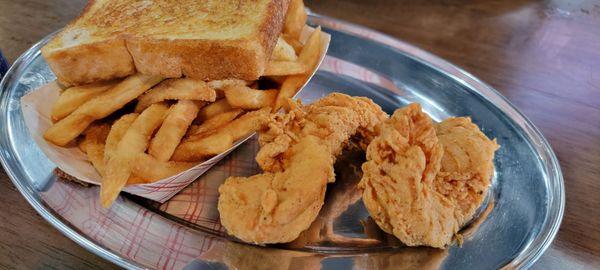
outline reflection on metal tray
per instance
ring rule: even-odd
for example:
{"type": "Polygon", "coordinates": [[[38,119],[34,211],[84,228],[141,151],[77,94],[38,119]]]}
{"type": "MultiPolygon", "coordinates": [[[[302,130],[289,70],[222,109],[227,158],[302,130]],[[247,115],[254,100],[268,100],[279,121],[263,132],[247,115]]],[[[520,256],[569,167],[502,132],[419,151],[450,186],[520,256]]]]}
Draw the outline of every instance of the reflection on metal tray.
{"type": "Polygon", "coordinates": [[[420,102],[425,110],[437,121],[451,116],[471,116],[489,137],[497,139],[501,147],[496,154],[494,187],[488,197],[488,206],[480,214],[488,217],[469,225],[478,229],[466,230],[463,247],[453,246],[446,250],[405,247],[394,238],[380,231],[369,218],[355,186],[360,177],[360,166],[365,154],[350,147],[336,162],[337,182],[328,186],[326,203],[318,218],[298,240],[290,244],[259,247],[236,242],[225,234],[219,223],[216,209],[217,187],[223,179],[240,171],[248,172],[259,171],[252,159],[257,149],[256,140],[251,140],[243,145],[207,173],[212,180],[199,179],[165,204],[155,204],[133,196],[121,196],[109,211],[98,206],[98,187],[85,188],[77,184],[56,180],[52,173],[54,167],[35,145],[24,126],[19,100],[24,94],[55,78],[40,55],[39,50],[49,38],[44,39],[19,58],[1,83],[0,116],[0,155],[4,167],[18,189],[41,215],[63,233],[84,247],[106,259],[128,268],[201,269],[251,268],[264,269],[338,269],[459,268],[492,269],[502,267],[525,268],[531,265],[548,246],[556,233],[562,217],[564,200],[562,176],[554,153],[537,129],[493,89],[447,62],[405,43],[363,28],[328,18],[311,16],[309,21],[333,35],[328,55],[320,70],[300,96],[306,104],[333,91],[371,98],[389,113],[411,102],[420,102]]]}

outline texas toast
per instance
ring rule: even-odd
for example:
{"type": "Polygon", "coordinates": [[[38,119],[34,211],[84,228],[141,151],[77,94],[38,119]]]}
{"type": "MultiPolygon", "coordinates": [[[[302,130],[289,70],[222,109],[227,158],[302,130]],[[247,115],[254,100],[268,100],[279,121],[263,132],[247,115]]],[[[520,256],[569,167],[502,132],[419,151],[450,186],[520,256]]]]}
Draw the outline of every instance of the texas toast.
{"type": "Polygon", "coordinates": [[[283,26],[289,0],[262,0],[250,1],[224,0],[184,1],[162,0],[144,1],[122,0],[113,1],[105,0],[91,0],[80,15],[42,49],[42,54],[61,83],[67,86],[78,85],[128,76],[137,72],[171,78],[184,76],[205,80],[230,79],[254,80],[262,75],[283,26]]]}

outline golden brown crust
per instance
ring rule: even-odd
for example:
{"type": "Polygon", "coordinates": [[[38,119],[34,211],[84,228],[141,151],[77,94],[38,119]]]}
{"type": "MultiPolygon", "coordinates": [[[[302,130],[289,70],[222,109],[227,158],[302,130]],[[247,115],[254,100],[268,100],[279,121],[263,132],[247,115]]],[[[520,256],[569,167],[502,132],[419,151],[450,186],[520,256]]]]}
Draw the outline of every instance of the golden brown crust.
{"type": "Polygon", "coordinates": [[[125,45],[125,41],[121,39],[114,39],[92,44],[72,47],[67,50],[63,50],[47,51],[42,48],[42,54],[57,77],[59,82],[66,86],[86,84],[128,76],[136,72],[132,59],[125,45]]]}
{"type": "Polygon", "coordinates": [[[327,183],[335,180],[333,162],[344,146],[354,135],[375,132],[375,127],[388,116],[375,104],[366,98],[354,97],[338,93],[333,93],[307,106],[295,102],[290,112],[269,122],[269,130],[260,132],[262,146],[256,160],[266,172],[249,177],[230,177],[219,188],[219,198],[218,207],[221,222],[230,234],[244,241],[259,244],[290,242],[313,223],[323,204],[327,183]]]}
{"type": "Polygon", "coordinates": [[[379,133],[368,146],[366,155],[367,161],[362,165],[363,175],[359,186],[363,191],[363,201],[372,218],[386,232],[392,234],[408,246],[417,246],[424,245],[439,248],[443,248],[451,242],[453,236],[459,228],[453,212],[454,208],[453,204],[446,198],[434,191],[434,180],[439,171],[443,152],[442,147],[437,138],[434,125],[430,117],[421,109],[420,105],[414,103],[397,111],[379,127],[379,133]]]}
{"type": "Polygon", "coordinates": [[[164,39],[144,35],[144,29],[129,35],[129,30],[110,29],[111,40],[100,38],[99,42],[93,41],[88,44],[84,41],[75,46],[68,46],[64,42],[78,42],[78,29],[85,35],[95,35],[87,24],[103,19],[93,15],[106,4],[102,1],[90,1],[81,14],[47,45],[42,50],[43,55],[60,82],[66,86],[78,85],[128,76],[136,72],[153,75],[161,75],[167,77],[178,77],[185,76],[207,80],[213,80],[231,78],[247,80],[254,80],[261,76],[283,26],[284,18],[290,0],[270,0],[263,13],[256,33],[236,39],[192,39],[188,37],[179,39],[164,39]],[[85,21],[80,29],[78,21],[85,21]]]}
{"type": "MultiPolygon", "coordinates": [[[[260,26],[258,31],[261,33],[260,37],[260,42],[263,46],[265,55],[270,58],[272,51],[276,44],[277,38],[283,29],[283,25],[290,1],[291,0],[280,0],[278,1],[271,1],[267,9],[266,18],[260,26]]],[[[262,69],[261,74],[263,73],[264,69],[262,69]]]]}
{"type": "Polygon", "coordinates": [[[251,40],[216,41],[202,40],[160,40],[138,39],[127,39],[127,47],[134,60],[137,70],[141,73],[146,74],[159,75],[170,78],[177,78],[183,76],[205,80],[216,80],[234,78],[245,80],[256,80],[261,74],[266,62],[265,57],[259,57],[263,49],[260,45],[251,40]]]}

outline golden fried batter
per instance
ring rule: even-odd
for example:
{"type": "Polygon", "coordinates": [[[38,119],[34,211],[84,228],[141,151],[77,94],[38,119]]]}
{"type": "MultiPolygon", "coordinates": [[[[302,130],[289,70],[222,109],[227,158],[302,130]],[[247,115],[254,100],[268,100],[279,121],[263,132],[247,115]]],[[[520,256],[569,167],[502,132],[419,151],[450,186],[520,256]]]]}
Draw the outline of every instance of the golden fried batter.
{"type": "Polygon", "coordinates": [[[453,201],[456,205],[455,216],[460,227],[471,219],[484,200],[494,171],[494,153],[499,147],[495,140],[489,140],[469,118],[460,117],[447,119],[436,125],[436,131],[439,141],[442,145],[444,150],[440,171],[435,182],[437,191],[453,201]]]}
{"type": "MultiPolygon", "coordinates": [[[[375,135],[375,126],[388,117],[376,103],[366,97],[353,97],[339,93],[332,93],[306,106],[294,102],[290,103],[291,110],[286,115],[280,116],[270,124],[268,131],[260,133],[260,141],[261,148],[257,155],[256,159],[262,170],[271,172],[281,171],[289,160],[291,146],[307,135],[313,135],[321,138],[323,151],[328,151],[334,156],[339,155],[345,144],[351,136],[358,135],[362,139],[357,141],[365,148],[375,135]]],[[[333,174],[330,182],[334,181],[333,174]]]]}
{"type": "Polygon", "coordinates": [[[363,201],[377,224],[385,231],[394,235],[407,245],[412,246],[423,245],[442,248],[451,243],[452,237],[473,215],[482,202],[487,192],[493,172],[493,155],[498,146],[495,141],[491,141],[467,118],[451,118],[435,126],[428,115],[423,112],[418,104],[412,104],[395,112],[392,117],[381,125],[379,134],[367,148],[367,161],[363,166],[363,178],[359,184],[363,191],[363,201]]]}
{"type": "Polygon", "coordinates": [[[363,190],[363,202],[377,224],[386,232],[394,235],[404,243],[410,246],[428,245],[435,247],[444,247],[458,230],[458,225],[454,216],[454,207],[451,202],[434,190],[434,181],[439,170],[443,152],[442,148],[436,136],[434,125],[428,115],[421,111],[421,107],[417,104],[412,104],[404,108],[397,110],[390,119],[384,122],[380,128],[380,133],[367,148],[367,161],[363,165],[363,177],[359,185],[363,190]]]}
{"type": "Polygon", "coordinates": [[[306,229],[316,217],[323,204],[327,179],[333,174],[332,159],[330,154],[320,149],[318,137],[310,136],[305,138],[291,149],[291,155],[290,166],[282,172],[258,174],[247,178],[241,177],[230,177],[219,188],[220,195],[218,205],[222,225],[227,229],[229,234],[233,235],[246,242],[261,244],[270,243],[289,242],[295,239],[299,233],[306,229]]]}
{"type": "Polygon", "coordinates": [[[260,134],[261,148],[257,156],[257,161],[265,173],[246,178],[240,177],[230,177],[219,189],[220,194],[218,207],[222,223],[229,233],[244,241],[259,244],[291,242],[314,221],[323,204],[327,182],[334,182],[333,162],[347,141],[357,133],[368,141],[377,124],[388,116],[376,105],[366,98],[356,98],[341,94],[333,93],[308,106],[292,103],[290,112],[271,123],[268,130],[260,134]]]}

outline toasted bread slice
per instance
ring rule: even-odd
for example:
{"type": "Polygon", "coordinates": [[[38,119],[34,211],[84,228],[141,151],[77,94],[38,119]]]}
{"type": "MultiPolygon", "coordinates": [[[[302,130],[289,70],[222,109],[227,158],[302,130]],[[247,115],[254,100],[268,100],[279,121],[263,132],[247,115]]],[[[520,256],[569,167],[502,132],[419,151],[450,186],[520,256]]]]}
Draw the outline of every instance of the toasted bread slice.
{"type": "Polygon", "coordinates": [[[262,75],[282,28],[289,0],[161,0],[145,1],[123,0],[91,0],[80,15],[42,49],[42,54],[61,83],[68,86],[84,84],[127,76],[136,72],[173,78],[184,76],[206,80],[212,80],[232,78],[247,80],[254,80],[262,75]]]}

